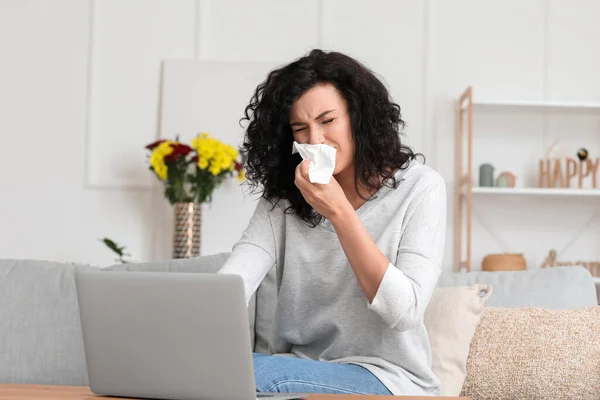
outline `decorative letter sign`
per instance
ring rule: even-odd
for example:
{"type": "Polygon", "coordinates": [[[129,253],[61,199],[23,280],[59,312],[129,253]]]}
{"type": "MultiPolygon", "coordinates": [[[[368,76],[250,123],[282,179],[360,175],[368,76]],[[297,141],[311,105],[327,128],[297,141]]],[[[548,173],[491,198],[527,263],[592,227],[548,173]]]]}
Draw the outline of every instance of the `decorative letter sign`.
{"type": "Polygon", "coordinates": [[[559,159],[545,159],[539,161],[538,187],[543,188],[571,188],[575,187],[582,188],[584,178],[591,177],[591,187],[597,189],[597,172],[600,162],[599,158],[592,159],[588,158],[584,161],[579,161],[572,158],[567,158],[563,160],[559,159]],[[578,182],[571,182],[576,178],[578,182]]]}

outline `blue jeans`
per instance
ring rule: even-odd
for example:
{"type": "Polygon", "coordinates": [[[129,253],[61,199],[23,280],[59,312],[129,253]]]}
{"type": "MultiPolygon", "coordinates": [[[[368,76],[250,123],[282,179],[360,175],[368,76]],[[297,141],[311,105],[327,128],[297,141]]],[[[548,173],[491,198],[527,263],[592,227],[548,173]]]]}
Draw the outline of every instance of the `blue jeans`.
{"type": "Polygon", "coordinates": [[[253,353],[256,386],[257,392],[312,393],[343,394],[356,394],[391,395],[390,391],[368,370],[360,366],[352,364],[339,364],[281,356],[272,356],[263,354],[253,353]]]}

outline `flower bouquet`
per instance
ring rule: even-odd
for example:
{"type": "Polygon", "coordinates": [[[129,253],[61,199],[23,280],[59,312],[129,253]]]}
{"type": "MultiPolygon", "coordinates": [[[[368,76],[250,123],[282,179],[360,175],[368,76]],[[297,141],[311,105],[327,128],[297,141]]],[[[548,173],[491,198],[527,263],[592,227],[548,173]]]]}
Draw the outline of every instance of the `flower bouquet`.
{"type": "Polygon", "coordinates": [[[235,148],[222,142],[206,133],[202,133],[191,140],[190,146],[177,140],[158,140],[146,146],[149,153],[149,168],[164,185],[164,195],[175,210],[173,254],[173,258],[186,258],[198,256],[200,251],[201,204],[212,201],[212,194],[226,179],[235,177],[242,182],[245,178],[245,172],[241,163],[238,159],[239,153],[235,148]]]}

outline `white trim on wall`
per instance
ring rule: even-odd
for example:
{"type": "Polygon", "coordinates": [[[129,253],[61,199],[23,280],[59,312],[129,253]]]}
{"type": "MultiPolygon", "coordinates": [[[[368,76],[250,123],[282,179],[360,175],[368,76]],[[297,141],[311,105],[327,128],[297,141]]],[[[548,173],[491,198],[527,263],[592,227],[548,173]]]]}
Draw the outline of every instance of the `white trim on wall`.
{"type": "Polygon", "coordinates": [[[88,42],[88,58],[86,88],[86,114],[85,118],[86,122],[84,137],[84,150],[85,156],[84,167],[84,177],[83,190],[120,191],[126,190],[135,191],[156,191],[157,185],[115,185],[99,184],[91,182],[90,175],[90,163],[92,159],[92,153],[90,144],[91,138],[91,120],[92,98],[92,85],[94,66],[94,37],[96,17],[95,19],[96,4],[97,0],[88,0],[90,3],[88,42]]]}
{"type": "Polygon", "coordinates": [[[422,101],[423,113],[422,132],[421,145],[422,149],[415,149],[419,152],[423,153],[426,157],[427,164],[434,169],[436,168],[436,161],[432,154],[435,148],[432,142],[430,131],[431,130],[432,110],[431,100],[430,79],[431,74],[430,72],[431,66],[430,59],[432,50],[430,44],[431,37],[430,32],[430,0],[423,0],[423,31],[422,35],[423,57],[423,65],[424,71],[422,81],[422,89],[423,97],[422,101]]]}
{"type": "MultiPolygon", "coordinates": [[[[102,183],[94,182],[91,164],[99,161],[94,158],[91,142],[94,122],[92,116],[94,108],[93,100],[94,70],[96,66],[96,38],[94,34],[97,28],[98,7],[101,2],[94,0],[88,0],[90,3],[88,53],[87,80],[86,85],[86,123],[84,135],[84,148],[85,156],[83,189],[88,190],[115,191],[133,191],[152,192],[160,189],[159,184],[151,179],[144,183],[102,183]]],[[[204,10],[208,7],[206,1],[194,0],[193,28],[190,39],[192,50],[187,58],[194,59],[206,44],[206,32],[201,32],[200,26],[204,10]]],[[[161,63],[159,79],[151,84],[158,89],[156,119],[154,125],[154,138],[159,139],[160,115],[160,107],[162,84],[162,61],[161,63]]]]}

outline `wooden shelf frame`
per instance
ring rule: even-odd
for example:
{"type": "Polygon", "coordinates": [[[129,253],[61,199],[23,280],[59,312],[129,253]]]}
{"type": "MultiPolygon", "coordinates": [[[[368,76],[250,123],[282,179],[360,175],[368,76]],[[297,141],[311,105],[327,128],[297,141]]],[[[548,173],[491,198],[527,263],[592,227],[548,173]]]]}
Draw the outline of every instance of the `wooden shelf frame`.
{"type": "Polygon", "coordinates": [[[457,211],[458,215],[457,222],[455,240],[456,238],[456,264],[459,272],[464,269],[469,273],[471,270],[471,251],[472,239],[471,235],[472,227],[472,198],[473,190],[472,186],[473,178],[472,158],[473,144],[473,90],[470,85],[462,94],[459,99],[457,135],[457,148],[458,152],[457,163],[457,211]],[[467,142],[466,156],[464,153],[465,138],[467,142]],[[467,161],[466,170],[465,169],[465,157],[467,161]],[[467,234],[463,238],[463,230],[467,234]],[[466,226],[463,229],[463,222],[466,226]],[[465,117],[467,121],[465,126],[465,117]]]}

